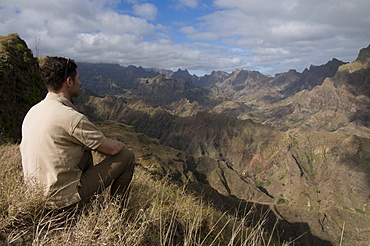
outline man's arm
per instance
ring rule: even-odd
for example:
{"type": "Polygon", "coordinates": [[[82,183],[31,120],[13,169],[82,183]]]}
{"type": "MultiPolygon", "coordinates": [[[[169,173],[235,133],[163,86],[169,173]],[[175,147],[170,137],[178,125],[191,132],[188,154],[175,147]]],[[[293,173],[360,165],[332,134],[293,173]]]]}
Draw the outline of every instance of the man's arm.
{"type": "Polygon", "coordinates": [[[96,150],[106,155],[116,155],[122,151],[125,147],[125,145],[124,143],[117,140],[105,139],[99,146],[96,150]]]}

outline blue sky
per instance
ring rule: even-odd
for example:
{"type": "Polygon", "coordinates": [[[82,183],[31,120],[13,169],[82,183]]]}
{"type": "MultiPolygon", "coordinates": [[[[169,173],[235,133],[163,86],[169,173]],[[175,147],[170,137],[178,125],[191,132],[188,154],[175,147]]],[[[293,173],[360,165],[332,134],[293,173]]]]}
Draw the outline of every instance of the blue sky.
{"type": "Polygon", "coordinates": [[[117,63],[123,66],[133,65],[148,68],[152,67],[175,70],[179,68],[188,70],[199,75],[209,74],[213,71],[220,70],[230,72],[235,69],[257,70],[265,74],[273,75],[293,69],[301,72],[312,65],[322,65],[334,58],[348,62],[355,60],[360,49],[370,45],[370,0],[364,0],[198,0],[32,0],[0,0],[0,36],[16,32],[40,58],[47,55],[69,57],[81,62],[98,62],[117,63]]]}

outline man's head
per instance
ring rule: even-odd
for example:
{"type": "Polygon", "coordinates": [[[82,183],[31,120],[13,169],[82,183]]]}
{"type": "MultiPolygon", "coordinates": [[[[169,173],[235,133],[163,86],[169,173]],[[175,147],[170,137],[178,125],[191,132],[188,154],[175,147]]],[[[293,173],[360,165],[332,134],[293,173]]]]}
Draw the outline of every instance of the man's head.
{"type": "MultiPolygon", "coordinates": [[[[79,77],[76,64],[73,60],[60,57],[48,57],[43,61],[41,62],[40,67],[42,76],[45,84],[48,90],[54,92],[58,92],[63,89],[66,83],[79,83],[79,77]]],[[[74,94],[76,94],[77,88],[72,88],[74,94]]],[[[74,96],[79,96],[77,91],[77,95],[71,95],[74,96]]],[[[79,84],[78,89],[79,91],[79,84]]]]}

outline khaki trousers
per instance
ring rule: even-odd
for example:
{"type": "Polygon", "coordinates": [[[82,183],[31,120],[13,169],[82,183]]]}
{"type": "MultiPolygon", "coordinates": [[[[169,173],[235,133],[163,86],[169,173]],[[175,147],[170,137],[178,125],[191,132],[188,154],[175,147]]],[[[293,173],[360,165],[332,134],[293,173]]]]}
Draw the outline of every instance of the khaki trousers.
{"type": "Polygon", "coordinates": [[[134,154],[126,148],[121,152],[114,156],[109,156],[101,162],[95,165],[93,163],[93,159],[91,151],[85,151],[83,156],[78,166],[82,171],[82,175],[80,181],[81,185],[78,189],[82,202],[88,203],[95,194],[100,194],[103,190],[109,186],[111,186],[111,195],[116,196],[121,196],[123,199],[127,194],[129,185],[132,179],[134,171],[135,159],[134,154]]]}

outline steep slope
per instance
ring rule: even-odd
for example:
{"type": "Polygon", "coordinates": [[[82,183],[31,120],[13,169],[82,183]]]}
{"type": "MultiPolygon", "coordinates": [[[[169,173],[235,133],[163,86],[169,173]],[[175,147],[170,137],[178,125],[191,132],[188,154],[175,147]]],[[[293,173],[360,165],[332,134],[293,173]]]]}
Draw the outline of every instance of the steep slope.
{"type": "Polygon", "coordinates": [[[230,75],[229,73],[221,71],[211,71],[213,72],[210,75],[206,75],[199,78],[198,80],[194,81],[194,84],[201,87],[210,88],[214,87],[215,84],[220,83],[221,83],[227,79],[230,75]]]}
{"type": "Polygon", "coordinates": [[[355,137],[356,141],[351,141],[349,137],[333,132],[308,132],[304,134],[293,136],[286,133],[279,132],[250,120],[240,120],[223,115],[199,112],[193,116],[185,117],[178,117],[161,108],[153,108],[141,101],[135,101],[127,102],[121,98],[109,96],[102,98],[91,97],[82,105],[87,113],[99,120],[113,120],[132,125],[139,131],[151,137],[159,139],[161,143],[172,147],[202,160],[197,163],[197,170],[204,175],[209,184],[223,194],[231,195],[250,200],[259,200],[258,196],[246,187],[250,184],[256,186],[276,202],[305,207],[309,209],[319,209],[332,206],[345,207],[362,210],[368,212],[368,208],[363,206],[369,202],[370,192],[364,188],[368,183],[369,171],[370,147],[369,138],[355,137]],[[241,179],[249,184],[244,186],[243,182],[232,184],[241,179]],[[208,159],[214,160],[211,165],[208,159]],[[232,170],[232,175],[227,174],[232,170]]]}
{"type": "Polygon", "coordinates": [[[137,87],[128,91],[125,96],[127,99],[138,100],[143,100],[153,106],[160,106],[164,108],[168,108],[170,104],[177,102],[182,98],[186,98],[191,102],[196,101],[202,105],[212,105],[213,98],[209,98],[210,94],[209,90],[197,87],[193,84],[189,78],[179,79],[173,79],[167,76],[160,75],[152,78],[145,78],[137,79],[137,87]]]}
{"type": "Polygon", "coordinates": [[[101,98],[91,97],[86,105],[92,112],[99,113],[99,118],[131,123],[138,131],[159,139],[160,144],[168,145],[179,151],[174,159],[168,162],[171,167],[153,165],[162,159],[154,148],[144,148],[151,152],[144,157],[156,161],[149,167],[153,172],[174,181],[188,182],[190,189],[221,208],[226,208],[241,202],[226,199],[222,197],[235,197],[246,200],[262,209],[274,211],[272,217],[281,219],[279,228],[293,238],[301,236],[295,229],[310,230],[311,233],[305,236],[303,245],[332,245],[336,245],[344,223],[348,226],[345,237],[349,244],[365,245],[370,238],[368,208],[370,193],[368,189],[370,177],[369,173],[370,139],[353,136],[347,137],[334,132],[317,132],[294,137],[248,120],[242,121],[222,115],[206,113],[199,113],[192,117],[176,117],[164,109],[151,107],[143,102],[126,102],[121,98],[110,97],[101,98]],[[180,161],[186,155],[186,160],[180,161]]]}
{"type": "Polygon", "coordinates": [[[340,67],[334,78],[335,80],[335,85],[338,87],[345,87],[349,91],[356,96],[363,95],[370,97],[370,74],[369,70],[370,62],[370,45],[366,48],[361,49],[357,58],[354,62],[345,65],[340,67]]]}
{"type": "Polygon", "coordinates": [[[183,98],[176,102],[174,102],[168,106],[167,107],[170,111],[176,115],[183,117],[196,115],[199,111],[207,111],[207,109],[199,104],[197,101],[190,102],[187,98],[183,98]]]}
{"type": "Polygon", "coordinates": [[[289,71],[288,73],[284,73],[280,74],[270,81],[269,87],[279,88],[279,92],[283,95],[283,98],[285,98],[295,94],[302,90],[306,90],[310,91],[315,87],[322,84],[326,78],[330,78],[335,75],[339,67],[345,63],[336,59],[332,59],[332,60],[321,66],[317,66],[311,65],[309,69],[305,69],[302,73],[299,73],[294,70],[289,71]],[[287,82],[291,80],[288,84],[287,82]],[[295,79],[291,79],[295,77],[295,79]]]}
{"type": "Polygon", "coordinates": [[[39,67],[37,61],[33,56],[31,50],[27,48],[27,44],[16,34],[11,34],[7,36],[0,36],[0,143],[10,140],[19,140],[21,136],[21,126],[24,116],[31,106],[40,101],[47,92],[39,74],[39,67]]]}
{"type": "Polygon", "coordinates": [[[337,72],[333,78],[326,78],[322,84],[318,85],[311,90],[304,90],[276,104],[266,106],[262,111],[266,120],[265,124],[270,125],[279,130],[289,130],[295,134],[304,133],[308,131],[323,130],[332,132],[337,131],[347,135],[355,134],[360,136],[369,137],[369,125],[370,101],[369,97],[370,93],[370,63],[369,47],[362,50],[357,58],[354,62],[340,66],[337,72]]]}
{"type": "Polygon", "coordinates": [[[338,71],[333,80],[334,85],[339,89],[343,89],[343,96],[348,95],[348,91],[350,94],[350,100],[351,106],[348,110],[351,123],[354,122],[360,126],[370,127],[370,100],[369,102],[370,94],[370,44],[368,47],[361,50],[359,54],[357,59],[353,62],[340,67],[338,71]]]}
{"type": "MultiPolygon", "coordinates": [[[[201,197],[205,201],[211,202],[217,208],[235,215],[235,209],[243,215],[243,211],[254,210],[256,220],[260,215],[268,217],[263,226],[270,229],[275,228],[278,237],[282,240],[295,240],[296,245],[339,245],[342,234],[344,245],[367,245],[370,235],[370,219],[365,214],[353,211],[349,208],[343,209],[332,206],[321,211],[309,210],[302,208],[289,206],[285,203],[275,204],[265,198],[263,202],[244,201],[237,199],[235,195],[227,192],[223,182],[227,183],[232,190],[234,185],[240,186],[242,182],[246,182],[247,178],[240,179],[228,165],[222,165],[222,161],[203,156],[197,158],[179,150],[161,145],[158,140],[149,138],[143,134],[137,133],[133,127],[110,121],[99,122],[98,126],[112,138],[118,138],[125,142],[135,153],[139,164],[146,168],[151,175],[156,178],[164,178],[168,180],[186,184],[189,191],[201,197]],[[217,183],[213,180],[212,176],[219,176],[214,180],[221,180],[217,183]]],[[[255,188],[249,186],[250,190],[259,193],[255,188]]],[[[315,193],[320,194],[320,190],[316,189],[315,193]]],[[[242,186],[245,191],[247,186],[242,186]]],[[[303,169],[303,175],[307,175],[303,169]]],[[[294,145],[289,148],[295,149],[294,145]]],[[[331,184],[327,181],[326,185],[331,184]]],[[[299,161],[300,157],[296,156],[299,161]]]]}

